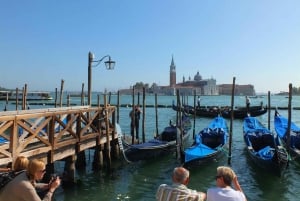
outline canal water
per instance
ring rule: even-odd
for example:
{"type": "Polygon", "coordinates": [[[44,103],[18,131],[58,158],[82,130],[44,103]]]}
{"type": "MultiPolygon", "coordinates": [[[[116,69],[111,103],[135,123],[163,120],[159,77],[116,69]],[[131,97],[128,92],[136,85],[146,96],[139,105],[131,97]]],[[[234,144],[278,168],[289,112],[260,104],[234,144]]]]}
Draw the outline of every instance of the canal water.
{"type": "MultiPolygon", "coordinates": [[[[173,168],[181,164],[174,154],[149,161],[143,161],[135,163],[127,163],[123,158],[113,162],[113,170],[112,174],[108,174],[104,171],[98,172],[93,172],[91,166],[93,155],[93,150],[86,151],[87,165],[86,170],[76,171],[76,177],[77,183],[71,188],[60,188],[55,193],[55,201],[62,201],[155,201],[155,193],[158,186],[162,183],[171,183],[171,175],[173,168]]],[[[300,162],[291,161],[288,168],[281,177],[272,174],[271,172],[258,168],[249,158],[246,151],[242,136],[242,120],[234,120],[233,125],[233,144],[232,151],[231,166],[236,172],[242,187],[247,197],[248,201],[268,201],[272,200],[283,201],[294,201],[299,200],[300,190],[300,162]]],[[[226,152],[221,159],[212,162],[190,170],[191,176],[189,187],[204,192],[210,187],[215,186],[215,182],[214,177],[216,173],[216,168],[220,165],[228,165],[228,155],[226,152]]],[[[154,107],[146,107],[145,116],[146,139],[152,139],[155,132],[156,121],[154,107]]],[[[175,119],[177,113],[172,108],[166,107],[159,107],[158,112],[159,132],[168,124],[170,119],[175,119]]],[[[203,96],[201,99],[201,105],[208,105],[223,106],[231,104],[231,96],[203,96]]],[[[123,106],[120,110],[120,123],[122,130],[125,135],[129,135],[130,129],[130,120],[128,115],[131,109],[123,106]]],[[[288,98],[284,96],[271,96],[271,107],[287,108],[288,104],[288,98]]],[[[173,100],[177,100],[175,96],[158,96],[157,100],[159,105],[171,106],[173,100]]],[[[210,118],[196,118],[195,131],[197,132],[207,126],[211,119],[210,118]]],[[[298,125],[300,125],[300,110],[296,109],[292,111],[292,120],[298,125]]],[[[262,100],[265,106],[268,102],[266,96],[251,99],[252,105],[259,105],[262,100]]],[[[237,96],[234,98],[235,106],[245,106],[245,96],[237,96]]],[[[132,104],[132,96],[121,96],[121,104],[132,104]]],[[[300,97],[296,96],[292,98],[292,107],[300,107],[300,97]]],[[[155,105],[155,96],[150,96],[146,98],[146,105],[155,105]]],[[[264,124],[268,125],[268,113],[257,118],[264,124]]],[[[59,162],[55,164],[55,168],[58,174],[62,172],[64,164],[59,162]]],[[[273,123],[274,110],[271,110],[270,130],[274,130],[273,123]]],[[[188,104],[193,105],[194,97],[189,97],[184,100],[188,104]]],[[[288,109],[279,110],[281,115],[287,116],[288,109]]],[[[116,104],[117,96],[111,96],[111,104],[116,104]]],[[[81,100],[74,98],[70,102],[79,104],[81,100]]],[[[41,105],[38,106],[30,105],[31,108],[50,107],[41,105]]],[[[0,101],[0,108],[4,108],[5,103],[0,101]]],[[[15,105],[10,103],[8,108],[15,108],[15,105]]],[[[192,136],[188,141],[192,143],[192,136]]],[[[96,104],[96,99],[92,101],[96,104]]],[[[137,96],[135,102],[137,104],[137,96]]]]}

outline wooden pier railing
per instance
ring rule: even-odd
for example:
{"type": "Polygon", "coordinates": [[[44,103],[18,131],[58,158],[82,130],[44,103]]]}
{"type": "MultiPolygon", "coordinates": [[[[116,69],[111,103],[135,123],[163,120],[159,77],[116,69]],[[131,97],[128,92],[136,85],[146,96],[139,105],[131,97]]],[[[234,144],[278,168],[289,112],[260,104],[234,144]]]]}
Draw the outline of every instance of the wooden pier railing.
{"type": "Polygon", "coordinates": [[[115,129],[115,107],[108,105],[104,107],[98,107],[80,106],[59,108],[39,109],[16,111],[0,112],[0,166],[13,162],[16,157],[22,155],[31,158],[39,158],[43,159],[49,163],[66,158],[66,157],[73,156],[82,151],[91,148],[104,144],[106,149],[110,151],[110,141],[117,140],[117,135],[115,129]]]}

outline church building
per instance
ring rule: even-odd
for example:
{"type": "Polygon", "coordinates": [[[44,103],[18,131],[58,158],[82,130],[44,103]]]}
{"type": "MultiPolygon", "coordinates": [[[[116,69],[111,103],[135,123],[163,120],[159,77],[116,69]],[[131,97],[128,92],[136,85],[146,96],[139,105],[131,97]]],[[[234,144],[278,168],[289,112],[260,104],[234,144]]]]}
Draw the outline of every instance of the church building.
{"type": "Polygon", "coordinates": [[[217,95],[219,94],[218,90],[218,86],[216,84],[216,80],[212,78],[210,79],[202,79],[202,77],[199,72],[199,71],[194,75],[194,79],[192,81],[190,75],[188,80],[185,80],[185,77],[183,76],[182,82],[176,83],[176,67],[173,56],[172,57],[170,68],[170,82],[169,86],[173,92],[174,91],[179,90],[181,94],[190,95],[194,95],[194,91],[196,91],[196,95],[217,95]]]}

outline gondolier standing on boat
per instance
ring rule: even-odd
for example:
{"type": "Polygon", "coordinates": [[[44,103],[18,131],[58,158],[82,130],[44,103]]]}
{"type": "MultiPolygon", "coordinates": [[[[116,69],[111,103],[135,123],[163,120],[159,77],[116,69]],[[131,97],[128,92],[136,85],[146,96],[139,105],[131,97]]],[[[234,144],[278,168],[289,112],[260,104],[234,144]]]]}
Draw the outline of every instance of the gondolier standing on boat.
{"type": "Polygon", "coordinates": [[[200,103],[201,99],[199,95],[198,97],[197,104],[198,108],[200,108],[200,103]]]}
{"type": "Polygon", "coordinates": [[[251,102],[249,97],[248,96],[244,97],[246,98],[246,107],[248,112],[249,112],[250,104],[251,102]]]}
{"type": "Polygon", "coordinates": [[[133,110],[129,113],[129,117],[131,118],[131,135],[133,139],[134,137],[134,132],[135,130],[136,138],[137,139],[139,139],[139,123],[141,111],[138,105],[135,105],[133,110]]]}

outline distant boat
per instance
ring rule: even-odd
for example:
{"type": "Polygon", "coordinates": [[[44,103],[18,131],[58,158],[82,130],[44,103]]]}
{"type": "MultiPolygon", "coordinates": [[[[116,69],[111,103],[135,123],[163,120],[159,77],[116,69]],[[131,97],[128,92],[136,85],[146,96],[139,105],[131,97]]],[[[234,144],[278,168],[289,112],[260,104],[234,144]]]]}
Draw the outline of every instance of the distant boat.
{"type": "MultiPolygon", "coordinates": [[[[27,92],[26,95],[26,100],[52,100],[53,98],[50,92],[40,91],[34,91],[30,92],[27,92]]],[[[0,100],[16,100],[18,97],[18,100],[22,100],[23,98],[23,93],[24,92],[20,91],[17,96],[16,91],[0,91],[0,100]]]]}
{"type": "MultiPolygon", "coordinates": [[[[192,115],[196,114],[196,116],[213,118],[216,117],[220,115],[225,118],[231,118],[231,110],[229,106],[222,107],[212,106],[203,106],[194,108],[193,106],[187,105],[182,106],[181,109],[175,105],[173,100],[173,102],[172,106],[173,110],[178,111],[180,110],[192,115]]],[[[236,107],[233,111],[233,115],[235,119],[243,119],[248,116],[249,113],[253,117],[262,115],[266,113],[267,113],[267,107],[265,107],[261,105],[257,105],[255,106],[250,106],[248,111],[246,107],[236,107]]]]}
{"type": "Polygon", "coordinates": [[[183,154],[184,162],[184,166],[195,166],[200,165],[206,162],[217,159],[219,157],[224,154],[224,148],[227,143],[228,139],[228,127],[226,121],[223,117],[215,117],[210,123],[207,127],[202,130],[195,136],[195,140],[192,146],[186,149],[183,154]]]}
{"type": "Polygon", "coordinates": [[[286,150],[282,145],[278,137],[276,136],[260,122],[254,117],[245,117],[243,124],[243,131],[244,141],[246,145],[247,150],[251,158],[259,167],[263,168],[268,171],[273,172],[277,175],[281,175],[282,171],[287,167],[289,159],[288,154],[286,150]]]}

